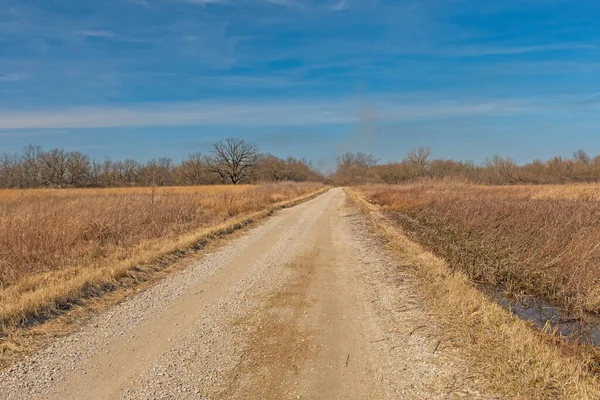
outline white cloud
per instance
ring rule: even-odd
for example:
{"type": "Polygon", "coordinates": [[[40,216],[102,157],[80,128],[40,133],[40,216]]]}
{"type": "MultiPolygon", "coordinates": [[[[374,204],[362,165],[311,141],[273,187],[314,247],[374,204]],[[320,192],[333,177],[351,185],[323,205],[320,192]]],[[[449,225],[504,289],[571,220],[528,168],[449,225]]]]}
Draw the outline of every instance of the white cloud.
{"type": "Polygon", "coordinates": [[[109,31],[95,30],[89,30],[87,31],[83,31],[82,34],[84,36],[90,37],[109,38],[113,38],[117,35],[114,33],[109,31]]]}
{"type": "Polygon", "coordinates": [[[291,6],[295,5],[296,2],[293,0],[266,0],[267,2],[278,5],[291,6]]]}
{"type": "Polygon", "coordinates": [[[349,7],[348,0],[341,0],[339,1],[330,7],[330,10],[335,11],[341,11],[346,9],[349,7]]]}
{"type": "Polygon", "coordinates": [[[150,6],[150,4],[148,0],[129,0],[129,2],[142,6],[146,8],[149,8],[150,6]]]}
{"type": "Polygon", "coordinates": [[[271,4],[284,7],[292,8],[298,10],[305,10],[306,8],[306,3],[305,5],[302,1],[296,0],[262,0],[265,1],[271,4]]]}
{"type": "MultiPolygon", "coordinates": [[[[210,125],[233,126],[297,126],[350,124],[356,122],[360,112],[360,105],[344,100],[316,101],[297,101],[273,100],[269,101],[225,103],[195,103],[141,104],[122,108],[110,107],[85,107],[51,111],[47,110],[33,111],[0,112],[0,129],[91,128],[141,126],[206,126],[210,125]]],[[[391,122],[427,118],[463,117],[477,115],[500,115],[521,113],[530,110],[532,106],[522,102],[513,101],[459,102],[455,101],[431,103],[426,101],[416,103],[410,99],[384,99],[372,105],[380,121],[391,122]]]]}
{"type": "Polygon", "coordinates": [[[302,86],[306,87],[312,84],[296,78],[288,78],[281,76],[223,76],[203,76],[194,78],[193,83],[199,87],[209,88],[230,89],[276,88],[284,88],[296,86],[302,86]]]}

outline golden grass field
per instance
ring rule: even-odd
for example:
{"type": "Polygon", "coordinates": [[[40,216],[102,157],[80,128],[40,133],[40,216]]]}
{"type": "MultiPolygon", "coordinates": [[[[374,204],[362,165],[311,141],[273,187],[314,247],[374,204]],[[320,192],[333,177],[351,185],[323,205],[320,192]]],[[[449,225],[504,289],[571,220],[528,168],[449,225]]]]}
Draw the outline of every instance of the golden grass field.
{"type": "Polygon", "coordinates": [[[283,184],[159,188],[154,192],[149,188],[0,190],[0,328],[24,323],[46,317],[82,298],[110,289],[132,270],[166,255],[191,246],[205,236],[242,224],[254,215],[268,213],[268,209],[316,192],[324,188],[323,184],[301,183],[281,183],[283,184]]]}
{"type": "MultiPolygon", "coordinates": [[[[149,187],[117,187],[113,188],[106,188],[72,189],[68,188],[62,189],[51,188],[29,189],[0,189],[0,201],[9,200],[17,200],[24,197],[33,197],[42,198],[50,196],[56,197],[85,196],[96,196],[120,194],[122,195],[145,194],[151,195],[153,189],[149,187]]],[[[244,192],[251,188],[259,187],[261,185],[251,185],[242,184],[238,185],[221,185],[191,186],[155,187],[155,194],[203,194],[244,192]]]]}
{"type": "Polygon", "coordinates": [[[540,297],[574,311],[600,312],[600,184],[533,186],[511,186],[493,187],[443,182],[426,182],[418,184],[395,186],[366,186],[361,189],[370,201],[388,211],[412,238],[446,260],[455,268],[467,273],[470,279],[490,285],[501,285],[503,289],[514,294],[524,293],[540,297]]]}

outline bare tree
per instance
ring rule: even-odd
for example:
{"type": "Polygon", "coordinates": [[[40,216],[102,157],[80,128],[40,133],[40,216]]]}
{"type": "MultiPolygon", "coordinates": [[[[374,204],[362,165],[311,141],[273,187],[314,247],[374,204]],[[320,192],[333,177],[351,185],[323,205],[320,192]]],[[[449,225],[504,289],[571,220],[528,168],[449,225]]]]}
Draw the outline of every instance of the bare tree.
{"type": "Polygon", "coordinates": [[[105,157],[104,161],[101,165],[101,173],[100,178],[102,186],[109,187],[113,187],[117,185],[118,177],[119,177],[118,168],[117,164],[110,159],[109,157],[105,157]]]}
{"type": "Polygon", "coordinates": [[[0,154],[0,187],[17,187],[21,186],[22,181],[21,158],[16,154],[3,153],[5,154],[0,154]]]}
{"type": "Polygon", "coordinates": [[[151,187],[162,186],[166,186],[172,183],[173,159],[166,157],[162,157],[158,159],[153,159],[147,162],[140,172],[141,177],[144,184],[151,187]]]}
{"type": "Polygon", "coordinates": [[[364,168],[368,168],[372,167],[376,165],[378,160],[371,154],[364,153],[360,152],[356,153],[349,153],[349,152],[341,155],[336,158],[337,164],[338,169],[342,169],[352,167],[364,168]]]}
{"type": "Polygon", "coordinates": [[[132,159],[127,159],[118,163],[119,178],[122,184],[129,186],[133,185],[137,182],[140,170],[140,166],[138,162],[132,159]]]}
{"type": "Polygon", "coordinates": [[[370,178],[370,173],[373,167],[377,165],[377,159],[371,154],[359,152],[357,153],[345,153],[337,157],[336,162],[337,160],[336,180],[342,184],[358,184],[367,182],[370,178]]]}
{"type": "Polygon", "coordinates": [[[305,158],[299,159],[292,157],[286,159],[282,159],[271,154],[260,154],[257,159],[256,168],[253,169],[254,180],[261,182],[293,181],[298,182],[315,181],[324,181],[324,176],[312,167],[312,162],[305,158]]]}
{"type": "Polygon", "coordinates": [[[89,176],[89,182],[91,186],[93,186],[97,187],[102,186],[101,178],[102,176],[102,165],[95,160],[92,160],[90,167],[89,176]]]}
{"type": "Polygon", "coordinates": [[[162,158],[149,160],[145,166],[140,169],[140,177],[144,185],[151,187],[151,203],[154,205],[156,189],[161,186],[167,186],[172,183],[173,161],[171,158],[165,157],[160,157],[162,158]]]}
{"type": "Polygon", "coordinates": [[[48,184],[60,187],[67,183],[67,178],[68,166],[71,154],[62,149],[53,149],[40,155],[40,159],[42,168],[42,174],[43,178],[48,184]]]}
{"type": "Polygon", "coordinates": [[[257,145],[240,139],[232,138],[215,143],[211,152],[213,155],[207,158],[207,168],[220,176],[222,181],[230,180],[232,184],[237,184],[242,180],[247,177],[250,171],[256,164],[259,149],[257,145]]]}
{"type": "Polygon", "coordinates": [[[501,183],[499,184],[514,183],[521,181],[518,176],[519,168],[513,159],[507,157],[505,158],[495,154],[491,159],[486,158],[484,162],[484,170],[488,170],[492,173],[491,182],[489,183],[501,183]]]}
{"type": "Polygon", "coordinates": [[[410,166],[413,171],[413,175],[417,176],[421,176],[425,175],[428,171],[429,162],[429,158],[431,154],[431,150],[428,148],[420,146],[410,151],[407,155],[404,161],[410,166]]]}
{"type": "Polygon", "coordinates": [[[573,158],[575,161],[580,163],[584,165],[589,165],[592,161],[591,157],[590,157],[584,150],[580,149],[573,153],[573,158]]]}
{"type": "Polygon", "coordinates": [[[258,158],[257,166],[256,170],[257,180],[262,181],[269,181],[276,182],[281,181],[285,179],[285,172],[286,166],[284,161],[277,157],[271,154],[261,154],[258,158]]]}
{"type": "Polygon", "coordinates": [[[41,167],[40,158],[43,152],[41,146],[27,145],[23,150],[22,160],[23,172],[23,177],[25,185],[29,187],[36,187],[40,186],[42,182],[41,171],[41,167]]]}
{"type": "Polygon", "coordinates": [[[210,183],[212,175],[208,172],[206,157],[199,152],[189,154],[179,167],[178,172],[181,181],[186,184],[190,184],[194,185],[210,183]]]}
{"type": "Polygon", "coordinates": [[[91,163],[89,157],[80,152],[71,152],[69,156],[67,167],[68,167],[68,173],[71,185],[78,187],[80,187],[88,185],[90,176],[91,163]]]}

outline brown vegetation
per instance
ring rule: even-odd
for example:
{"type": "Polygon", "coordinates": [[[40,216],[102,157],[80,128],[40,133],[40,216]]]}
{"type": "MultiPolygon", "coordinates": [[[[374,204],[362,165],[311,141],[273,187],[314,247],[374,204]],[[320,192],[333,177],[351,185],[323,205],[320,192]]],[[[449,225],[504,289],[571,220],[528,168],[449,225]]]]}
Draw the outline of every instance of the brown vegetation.
{"type": "MultiPolygon", "coordinates": [[[[383,196],[384,187],[374,188],[363,188],[362,193],[351,192],[352,197],[371,220],[378,231],[386,238],[404,271],[413,274],[427,305],[426,309],[444,335],[438,346],[455,348],[467,360],[476,377],[484,377],[484,382],[498,398],[557,399],[597,399],[600,395],[600,383],[597,376],[598,362],[593,352],[588,352],[581,348],[564,345],[557,340],[550,340],[513,315],[507,313],[472,286],[463,272],[444,260],[427,251],[417,243],[409,239],[387,212],[381,213],[381,209],[390,209],[389,205],[379,207],[366,202],[362,196],[371,196],[377,192],[383,196]]],[[[410,202],[399,201],[403,189],[387,187],[387,201],[395,200],[397,205],[410,206],[410,202]]],[[[572,191],[568,189],[564,191],[569,197],[572,191]]],[[[477,187],[470,187],[470,190],[482,190],[477,187]]]]}
{"type": "Polygon", "coordinates": [[[600,155],[593,158],[582,150],[576,151],[571,158],[555,157],[547,161],[537,160],[519,166],[513,159],[496,155],[487,159],[481,164],[476,164],[472,162],[443,159],[432,159],[430,149],[423,147],[419,147],[410,151],[403,160],[379,164],[373,155],[361,153],[348,153],[338,157],[337,169],[335,178],[338,183],[342,185],[372,183],[399,184],[422,178],[437,179],[449,178],[473,183],[495,185],[534,184],[552,184],[586,182],[600,182],[600,155]]]}
{"type": "Polygon", "coordinates": [[[62,149],[51,149],[45,152],[40,146],[26,146],[20,154],[0,153],[0,188],[77,187],[123,187],[146,186],[201,185],[224,183],[247,183],[288,181],[307,182],[324,181],[324,176],[313,168],[309,160],[290,157],[285,160],[269,154],[261,154],[257,145],[240,139],[230,138],[213,144],[208,156],[198,152],[190,153],[179,165],[170,158],[162,157],[141,163],[132,159],[114,161],[108,158],[99,162],[78,151],[66,151],[62,149]]]}
{"type": "Polygon", "coordinates": [[[108,288],[131,269],[164,255],[192,245],[211,232],[245,221],[255,213],[312,193],[324,188],[322,184],[299,183],[283,183],[257,186],[218,186],[162,189],[155,191],[148,188],[126,189],[95,189],[0,191],[0,325],[26,322],[32,318],[43,317],[89,293],[108,288]]]}
{"type": "Polygon", "coordinates": [[[431,181],[401,186],[363,186],[362,190],[370,201],[393,213],[395,219],[411,237],[448,261],[452,267],[465,272],[470,279],[493,285],[500,285],[510,292],[531,294],[565,306],[574,311],[600,312],[600,198],[598,185],[553,186],[532,187],[522,186],[490,187],[456,183],[431,181]]]}

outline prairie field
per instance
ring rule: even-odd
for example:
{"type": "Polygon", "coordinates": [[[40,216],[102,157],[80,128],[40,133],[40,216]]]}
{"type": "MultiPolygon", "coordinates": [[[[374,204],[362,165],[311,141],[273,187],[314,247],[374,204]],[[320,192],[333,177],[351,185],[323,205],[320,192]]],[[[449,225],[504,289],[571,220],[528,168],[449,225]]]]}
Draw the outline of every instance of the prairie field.
{"type": "MultiPolygon", "coordinates": [[[[153,191],[152,187],[113,187],[111,188],[91,188],[87,189],[73,188],[62,188],[18,189],[0,189],[0,201],[18,200],[24,198],[32,198],[42,199],[50,197],[93,197],[115,195],[146,195],[151,196],[153,191]]],[[[179,194],[200,194],[231,193],[243,192],[249,189],[259,187],[259,185],[254,185],[241,184],[237,185],[219,185],[185,186],[159,187],[154,188],[155,195],[179,194]]]]}
{"type": "Polygon", "coordinates": [[[512,295],[533,295],[574,312],[600,312],[600,184],[530,186],[484,186],[462,183],[438,181],[425,181],[415,184],[362,186],[361,190],[370,201],[378,205],[394,219],[411,238],[446,260],[452,268],[465,272],[471,280],[499,288],[512,295]]]}
{"type": "Polygon", "coordinates": [[[0,190],[0,325],[25,322],[32,318],[45,315],[63,307],[92,291],[100,291],[111,286],[130,270],[159,257],[189,246],[212,229],[233,224],[254,213],[266,212],[270,207],[308,195],[325,187],[321,184],[305,183],[282,183],[259,185],[235,185],[158,188],[62,189],[0,190]]]}

